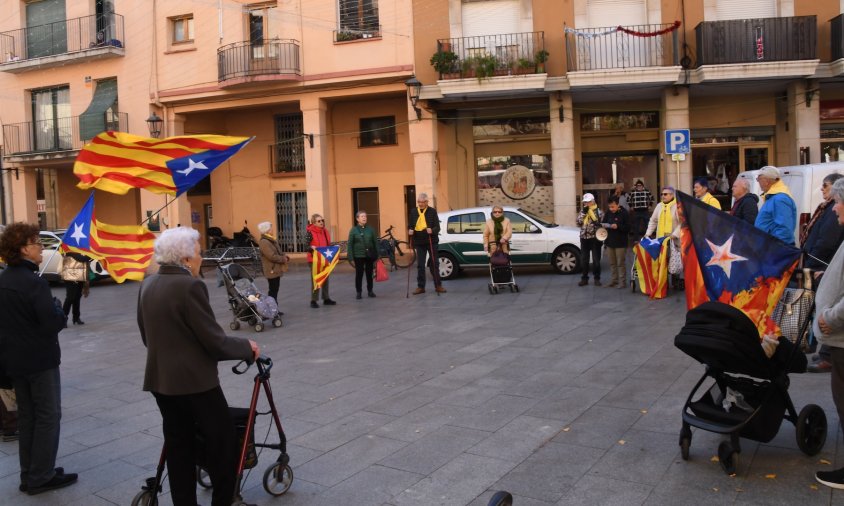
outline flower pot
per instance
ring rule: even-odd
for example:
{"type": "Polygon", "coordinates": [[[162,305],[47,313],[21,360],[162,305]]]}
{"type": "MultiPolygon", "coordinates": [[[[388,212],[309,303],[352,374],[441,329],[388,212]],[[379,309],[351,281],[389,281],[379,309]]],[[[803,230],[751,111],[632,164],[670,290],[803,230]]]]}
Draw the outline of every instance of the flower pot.
{"type": "Polygon", "coordinates": [[[545,73],[546,71],[544,62],[539,62],[541,63],[537,63],[536,68],[536,72],[539,73],[545,73]]]}

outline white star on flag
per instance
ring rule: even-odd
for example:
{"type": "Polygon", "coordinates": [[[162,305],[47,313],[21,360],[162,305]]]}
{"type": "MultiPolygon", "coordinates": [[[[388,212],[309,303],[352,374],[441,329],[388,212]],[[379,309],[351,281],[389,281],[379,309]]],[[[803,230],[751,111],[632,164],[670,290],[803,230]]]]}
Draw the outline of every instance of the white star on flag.
{"type": "Polygon", "coordinates": [[[207,170],[207,168],[202,161],[198,162],[194,162],[190,157],[188,160],[189,164],[188,169],[178,170],[177,172],[185,175],[185,176],[189,175],[192,171],[196,169],[200,169],[207,170]]]}
{"type": "Polygon", "coordinates": [[[77,245],[80,244],[81,240],[87,237],[83,232],[84,224],[73,223],[74,230],[70,237],[74,239],[77,245]]]}
{"type": "Polygon", "coordinates": [[[705,266],[718,266],[723,270],[728,278],[730,278],[731,272],[731,267],[733,262],[742,261],[747,261],[748,259],[742,256],[736,255],[731,252],[731,245],[733,238],[732,234],[723,245],[717,246],[707,239],[705,240],[711,249],[713,254],[712,258],[707,262],[705,266]]]}
{"type": "Polygon", "coordinates": [[[324,255],[324,256],[327,260],[331,260],[331,259],[333,256],[333,252],[331,249],[327,249],[324,255]]]}

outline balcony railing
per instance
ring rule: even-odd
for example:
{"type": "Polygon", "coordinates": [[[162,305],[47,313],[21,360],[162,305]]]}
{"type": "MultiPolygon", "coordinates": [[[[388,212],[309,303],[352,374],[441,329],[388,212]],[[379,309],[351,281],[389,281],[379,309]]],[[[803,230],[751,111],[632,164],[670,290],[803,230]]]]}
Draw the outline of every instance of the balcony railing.
{"type": "Polygon", "coordinates": [[[568,71],[575,71],[621,69],[648,67],[675,66],[679,65],[678,33],[679,24],[637,25],[617,27],[574,29],[565,29],[567,66],[568,71]]]}
{"type": "Polygon", "coordinates": [[[304,137],[288,141],[275,143],[268,145],[270,170],[271,173],[303,173],[305,170],[304,141],[304,137]]]}
{"type": "Polygon", "coordinates": [[[233,43],[221,47],[217,50],[218,68],[218,81],[222,82],[233,79],[272,75],[301,75],[299,42],[295,40],[271,40],[258,45],[248,41],[233,43]]]}
{"type": "Polygon", "coordinates": [[[111,14],[106,16],[96,15],[77,18],[0,33],[0,63],[6,63],[77,52],[94,48],[109,47],[125,47],[123,15],[111,14]]]}
{"type": "Polygon", "coordinates": [[[844,58],[844,14],[841,14],[831,20],[830,19],[831,27],[831,49],[832,61],[835,61],[844,58]]]}
{"type": "Polygon", "coordinates": [[[810,60],[817,58],[817,27],[816,16],[805,16],[702,22],[695,28],[697,44],[698,65],[728,64],[779,61],[810,60]]]}
{"type": "Polygon", "coordinates": [[[480,79],[493,76],[545,72],[544,65],[548,55],[544,48],[544,32],[517,33],[445,39],[437,40],[437,50],[431,58],[431,64],[439,74],[439,79],[454,79],[476,77],[480,79]]]}
{"type": "MultiPolygon", "coordinates": [[[[49,152],[79,150],[88,139],[80,139],[80,116],[53,119],[3,125],[3,137],[6,155],[36,154],[49,152]]],[[[128,131],[128,113],[122,113],[110,114],[105,112],[104,117],[105,130],[128,131]]]]}

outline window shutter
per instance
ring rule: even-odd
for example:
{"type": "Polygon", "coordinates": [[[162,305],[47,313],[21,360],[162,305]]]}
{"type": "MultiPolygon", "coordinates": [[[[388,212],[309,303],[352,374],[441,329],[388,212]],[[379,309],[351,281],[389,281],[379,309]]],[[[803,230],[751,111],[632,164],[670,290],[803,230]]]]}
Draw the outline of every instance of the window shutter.
{"type": "Polygon", "coordinates": [[[520,0],[490,0],[462,3],[462,19],[463,37],[468,37],[520,33],[520,0]]]}
{"type": "Polygon", "coordinates": [[[634,25],[643,25],[648,24],[647,17],[647,5],[645,0],[587,0],[587,28],[611,27],[621,25],[625,26],[634,25]]]}
{"type": "Polygon", "coordinates": [[[716,7],[717,21],[729,20],[766,18],[777,17],[777,0],[750,0],[734,1],[718,0],[716,7]]]}

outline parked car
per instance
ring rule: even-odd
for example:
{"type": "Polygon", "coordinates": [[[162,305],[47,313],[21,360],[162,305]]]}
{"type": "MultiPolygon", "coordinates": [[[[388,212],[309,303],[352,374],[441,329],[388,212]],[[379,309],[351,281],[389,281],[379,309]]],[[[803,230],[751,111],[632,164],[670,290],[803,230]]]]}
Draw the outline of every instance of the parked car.
{"type": "MultiPolygon", "coordinates": [[[[579,229],[550,223],[521,208],[504,207],[504,215],[512,222],[513,234],[511,241],[511,260],[514,265],[550,265],[558,274],[570,274],[580,271],[579,229]]],[[[486,220],[490,218],[491,207],[478,207],[439,213],[441,228],[438,249],[440,276],[444,279],[454,279],[462,268],[488,267],[489,259],[483,248],[483,231],[486,220]]]]}
{"type": "MultiPolygon", "coordinates": [[[[56,231],[40,231],[39,236],[44,246],[42,263],[39,266],[39,270],[44,278],[49,281],[61,281],[62,254],[58,250],[62,240],[65,230],[58,230],[56,231]]],[[[110,276],[98,261],[95,260],[90,263],[91,268],[97,279],[108,277],[110,276]]]]}

